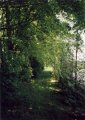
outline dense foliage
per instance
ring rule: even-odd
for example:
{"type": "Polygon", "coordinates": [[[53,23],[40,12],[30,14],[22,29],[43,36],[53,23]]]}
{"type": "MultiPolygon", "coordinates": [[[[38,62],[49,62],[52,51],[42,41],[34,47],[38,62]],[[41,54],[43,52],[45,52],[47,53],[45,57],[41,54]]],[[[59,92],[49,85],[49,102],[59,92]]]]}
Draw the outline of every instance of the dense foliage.
{"type": "MultiPolygon", "coordinates": [[[[77,104],[83,104],[85,101],[84,95],[81,91],[85,91],[76,83],[75,82],[67,84],[69,81],[67,80],[74,80],[73,76],[73,72],[75,72],[75,78],[77,81],[77,54],[81,44],[82,44],[82,41],[80,37],[80,32],[84,31],[85,19],[85,1],[83,0],[1,0],[0,3],[0,30],[1,28],[0,37],[0,47],[1,55],[0,62],[1,70],[0,68],[1,82],[1,88],[2,98],[1,100],[2,104],[3,114],[8,110],[9,106],[15,104],[20,102],[21,104],[24,100],[26,101],[30,101],[30,96],[26,94],[23,94],[23,89],[20,93],[21,87],[23,84],[27,84],[30,90],[31,84],[31,80],[40,76],[40,75],[43,71],[45,66],[49,66],[50,65],[53,69],[53,76],[55,79],[60,81],[62,88],[63,91],[66,90],[65,93],[71,95],[67,97],[70,99],[66,100],[70,103],[70,102],[74,102],[74,97],[76,93],[76,95],[81,97],[80,101],[81,102],[77,104]],[[76,52],[76,59],[74,62],[74,53],[73,55],[74,49],[76,52]],[[75,85],[77,85],[77,90],[75,86],[75,85]],[[73,98],[71,101],[70,97],[73,98]],[[66,88],[63,90],[64,86],[66,88]],[[81,103],[82,99],[84,101],[81,103]],[[70,94],[69,93],[70,90],[70,94]]],[[[76,100],[78,98],[76,97],[75,97],[76,100]]],[[[24,87],[21,88],[25,89],[24,87]]]]}

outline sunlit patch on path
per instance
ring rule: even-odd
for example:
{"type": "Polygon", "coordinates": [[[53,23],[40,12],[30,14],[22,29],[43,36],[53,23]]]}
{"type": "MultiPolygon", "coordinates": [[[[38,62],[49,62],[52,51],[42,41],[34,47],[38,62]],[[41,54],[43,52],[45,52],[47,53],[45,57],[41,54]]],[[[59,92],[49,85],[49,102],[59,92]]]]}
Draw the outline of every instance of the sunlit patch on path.
{"type": "Polygon", "coordinates": [[[59,81],[52,78],[49,82],[52,83],[57,83],[59,81]]]}
{"type": "Polygon", "coordinates": [[[57,92],[61,91],[61,89],[56,89],[52,87],[49,87],[50,90],[57,92]]]}

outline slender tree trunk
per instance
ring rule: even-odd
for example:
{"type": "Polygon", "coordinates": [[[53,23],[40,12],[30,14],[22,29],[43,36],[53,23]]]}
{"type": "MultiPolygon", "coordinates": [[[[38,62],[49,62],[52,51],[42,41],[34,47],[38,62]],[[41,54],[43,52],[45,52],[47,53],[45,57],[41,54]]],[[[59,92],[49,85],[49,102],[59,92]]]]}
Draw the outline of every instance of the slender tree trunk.
{"type": "Polygon", "coordinates": [[[78,51],[77,45],[76,47],[76,56],[75,67],[75,80],[77,80],[77,63],[78,65],[77,60],[78,55],[77,57],[78,51]]]}
{"type": "Polygon", "coordinates": [[[56,67],[54,62],[53,69],[53,78],[56,79],[56,67]]]}

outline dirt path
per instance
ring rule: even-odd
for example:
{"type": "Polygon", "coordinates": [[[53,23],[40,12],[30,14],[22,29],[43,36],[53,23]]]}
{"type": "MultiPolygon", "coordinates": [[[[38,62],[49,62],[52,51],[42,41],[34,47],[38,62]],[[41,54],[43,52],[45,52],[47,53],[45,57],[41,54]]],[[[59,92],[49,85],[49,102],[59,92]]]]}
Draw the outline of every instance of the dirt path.
{"type": "Polygon", "coordinates": [[[18,90],[20,93],[18,94],[21,94],[19,98],[18,97],[19,101],[16,100],[16,103],[18,104],[13,103],[13,106],[8,109],[6,117],[2,120],[76,120],[83,120],[85,119],[75,117],[71,112],[71,108],[64,103],[64,97],[62,93],[61,89],[59,89],[58,85],[58,81],[53,80],[53,79],[50,72],[46,72],[48,73],[44,73],[44,75],[40,76],[38,79],[32,80],[31,84],[25,83],[20,85],[20,91],[18,90]]]}

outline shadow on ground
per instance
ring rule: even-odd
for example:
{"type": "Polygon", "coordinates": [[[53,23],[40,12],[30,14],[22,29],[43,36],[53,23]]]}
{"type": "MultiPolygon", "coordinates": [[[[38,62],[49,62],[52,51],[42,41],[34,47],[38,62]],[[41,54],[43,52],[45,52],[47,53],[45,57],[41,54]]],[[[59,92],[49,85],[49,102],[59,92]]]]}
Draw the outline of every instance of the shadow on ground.
{"type": "Polygon", "coordinates": [[[2,120],[84,120],[85,118],[85,116],[79,116],[79,113],[74,114],[71,108],[72,107],[70,107],[64,103],[64,99],[65,97],[61,90],[58,86],[58,81],[53,80],[52,75],[52,73],[47,71],[44,71],[42,75],[39,76],[39,78],[32,80],[30,84],[26,83],[21,83],[20,87],[18,91],[20,92],[18,97],[8,105],[7,106],[8,108],[4,115],[4,110],[3,113],[2,120]]]}

